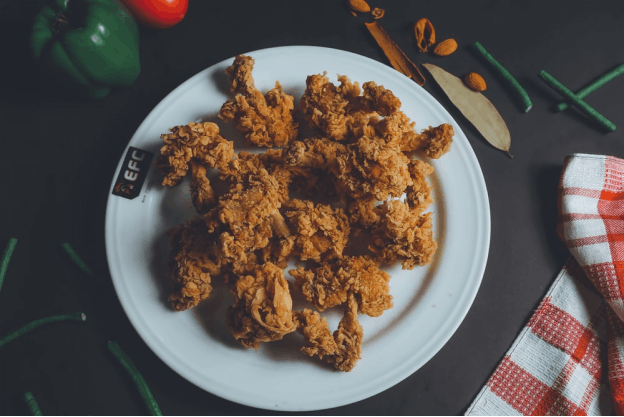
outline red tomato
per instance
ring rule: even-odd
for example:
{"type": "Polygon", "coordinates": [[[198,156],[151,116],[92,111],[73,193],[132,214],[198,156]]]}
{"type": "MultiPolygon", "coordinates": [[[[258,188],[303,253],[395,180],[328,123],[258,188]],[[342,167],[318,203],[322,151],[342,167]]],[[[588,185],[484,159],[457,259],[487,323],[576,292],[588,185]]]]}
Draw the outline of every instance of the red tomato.
{"type": "Polygon", "coordinates": [[[131,12],[136,20],[144,26],[157,29],[165,29],[173,26],[180,22],[186,15],[188,8],[188,0],[122,0],[131,12]]]}

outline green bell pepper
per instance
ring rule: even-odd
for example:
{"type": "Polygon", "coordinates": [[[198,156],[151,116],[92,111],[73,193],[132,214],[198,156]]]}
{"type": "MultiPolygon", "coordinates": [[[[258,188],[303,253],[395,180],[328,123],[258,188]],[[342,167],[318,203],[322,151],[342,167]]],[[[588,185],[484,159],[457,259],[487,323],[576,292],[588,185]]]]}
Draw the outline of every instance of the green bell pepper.
{"type": "Polygon", "coordinates": [[[114,0],[50,0],[35,17],[31,37],[31,47],[35,62],[57,82],[64,84],[64,88],[73,88],[81,95],[93,98],[102,98],[110,92],[111,86],[124,86],[132,84],[140,74],[140,66],[138,36],[138,27],[133,18],[120,8],[114,0]]]}

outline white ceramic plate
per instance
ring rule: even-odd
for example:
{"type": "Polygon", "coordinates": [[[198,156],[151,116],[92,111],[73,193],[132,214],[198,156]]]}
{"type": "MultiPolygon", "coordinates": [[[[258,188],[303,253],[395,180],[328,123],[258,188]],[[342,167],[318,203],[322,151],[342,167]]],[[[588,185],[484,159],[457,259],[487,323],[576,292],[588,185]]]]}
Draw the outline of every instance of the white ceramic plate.
{"type": "MultiPolygon", "coordinates": [[[[326,72],[334,83],[339,73],[361,83],[372,80],[394,92],[402,101],[402,109],[421,129],[450,122],[456,130],[451,152],[440,159],[430,161],[436,169],[430,180],[434,188],[435,204],[431,207],[439,249],[431,265],[404,272],[398,267],[388,270],[392,276],[390,284],[395,306],[377,318],[359,315],[364,329],[363,357],[351,373],[335,372],[321,361],[300,354],[302,339],[298,334],[287,335],[282,341],[265,344],[257,351],[243,349],[236,344],[224,324],[224,313],[231,300],[227,288],[218,286],[211,298],[192,310],[175,313],[166,301],[169,286],[165,275],[168,250],[166,230],[193,214],[187,184],[172,189],[160,187],[152,167],[139,196],[132,201],[110,194],[106,216],[106,248],[112,279],[123,308],[140,336],[164,362],[183,377],[209,392],[234,402],[265,409],[299,411],[324,409],[353,403],[388,389],[416,371],[441,349],[462,322],[478,290],[486,264],[490,235],[490,218],[487,192],[479,164],[463,132],[445,109],[421,87],[389,67],[371,59],[347,52],[319,47],[294,46],[268,49],[247,53],[256,60],[253,76],[260,91],[272,88],[276,80],[298,101],[304,89],[307,75],[326,72]]],[[[216,118],[219,108],[230,96],[224,69],[233,62],[233,58],[210,67],[191,78],[173,91],[149,114],[130,141],[130,146],[157,153],[161,145],[160,135],[172,127],[200,119],[218,122],[226,139],[238,137],[236,131],[216,118]]],[[[327,313],[330,326],[337,326],[341,311],[331,311],[327,313]]],[[[122,169],[123,157],[117,171],[122,169]]]]}

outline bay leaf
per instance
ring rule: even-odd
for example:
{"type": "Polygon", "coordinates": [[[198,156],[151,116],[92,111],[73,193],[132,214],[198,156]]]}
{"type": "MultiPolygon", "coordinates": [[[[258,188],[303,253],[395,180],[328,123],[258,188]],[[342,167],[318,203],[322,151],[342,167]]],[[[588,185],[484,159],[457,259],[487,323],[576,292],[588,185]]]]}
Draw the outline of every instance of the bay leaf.
{"type": "Polygon", "coordinates": [[[489,143],[496,148],[505,152],[511,157],[513,157],[509,151],[511,144],[510,133],[501,115],[495,107],[482,93],[474,91],[467,87],[461,79],[449,73],[441,68],[431,64],[423,64],[450,100],[489,143]]]}

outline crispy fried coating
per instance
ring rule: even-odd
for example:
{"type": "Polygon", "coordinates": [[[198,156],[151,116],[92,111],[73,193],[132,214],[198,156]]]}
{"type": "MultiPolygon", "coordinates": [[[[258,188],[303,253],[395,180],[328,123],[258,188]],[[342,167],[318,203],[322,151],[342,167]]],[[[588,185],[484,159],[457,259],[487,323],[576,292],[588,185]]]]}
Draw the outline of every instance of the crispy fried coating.
{"type": "Polygon", "coordinates": [[[412,269],[416,266],[423,266],[431,262],[437,248],[437,244],[433,237],[432,213],[421,213],[417,210],[411,210],[407,204],[398,200],[389,200],[378,207],[380,214],[381,221],[371,226],[371,232],[373,236],[373,241],[369,248],[372,252],[376,254],[382,262],[391,264],[397,261],[401,262],[403,269],[412,269]]]}
{"type": "Polygon", "coordinates": [[[443,155],[450,151],[452,143],[452,139],[454,132],[452,125],[446,123],[438,126],[432,127],[431,126],[420,133],[409,137],[401,145],[403,152],[418,151],[423,152],[426,156],[434,159],[438,159],[443,155]]]}
{"type": "Polygon", "coordinates": [[[345,308],[345,313],[339,324],[338,328],[333,334],[337,347],[336,353],[327,357],[328,362],[332,364],[335,369],[345,372],[351,371],[355,366],[361,357],[363,338],[363,328],[359,322],[357,317],[358,305],[354,295],[350,294],[348,298],[348,302],[345,308]]]}
{"type": "Polygon", "coordinates": [[[400,197],[405,191],[408,186],[412,185],[412,180],[408,169],[409,159],[406,155],[386,145],[383,141],[362,137],[354,143],[347,145],[345,149],[339,152],[336,157],[338,167],[335,173],[339,189],[352,198],[363,198],[371,196],[382,202],[390,197],[400,197]]]}
{"type": "Polygon", "coordinates": [[[401,104],[400,100],[389,90],[382,86],[377,85],[374,81],[367,81],[362,86],[363,90],[361,106],[369,112],[372,113],[377,113],[382,116],[388,116],[399,111],[401,104]]]}
{"type": "Polygon", "coordinates": [[[353,294],[361,312],[373,317],[379,316],[386,310],[392,307],[392,297],[389,293],[389,285],[390,275],[379,269],[379,263],[369,257],[360,256],[356,257],[346,257],[342,260],[326,263],[312,269],[306,269],[302,267],[288,271],[295,279],[294,287],[302,293],[307,300],[315,305],[320,311],[343,304],[347,301],[349,294],[353,294]]]}
{"type": "Polygon", "coordinates": [[[168,299],[175,310],[182,311],[194,307],[201,301],[208,298],[212,291],[212,277],[221,273],[221,263],[218,249],[214,243],[214,236],[209,234],[202,219],[196,218],[188,223],[173,229],[169,233],[171,251],[167,276],[171,279],[172,289],[168,299]]]}
{"type": "Polygon", "coordinates": [[[241,132],[249,143],[265,147],[284,146],[297,137],[298,125],[293,116],[294,98],[283,91],[279,82],[275,82],[275,87],[264,95],[255,87],[252,73],[254,61],[250,56],[239,55],[235,59],[233,64],[225,70],[230,79],[231,85],[231,92],[235,94],[234,98],[224,103],[219,113],[218,117],[227,122],[234,121],[236,129],[241,132]]]}
{"type": "Polygon", "coordinates": [[[233,142],[227,140],[220,135],[218,126],[212,122],[198,123],[191,122],[187,125],[170,128],[171,133],[161,135],[164,144],[161,148],[161,154],[156,163],[156,167],[163,175],[162,185],[174,186],[179,184],[186,175],[190,167],[191,160],[204,164],[211,168],[220,168],[225,166],[234,158],[233,142]]]}
{"type": "Polygon", "coordinates": [[[206,167],[196,162],[192,161],[190,162],[191,168],[191,183],[190,181],[191,198],[194,208],[198,214],[205,214],[213,208],[216,202],[215,192],[208,179],[206,167]]]}
{"type": "Polygon", "coordinates": [[[335,354],[338,348],[336,342],[325,318],[320,316],[319,312],[309,309],[305,309],[295,313],[295,319],[297,323],[298,331],[304,336],[305,344],[301,349],[303,353],[311,357],[316,356],[321,359],[325,356],[335,354]]]}
{"type": "Polygon", "coordinates": [[[227,193],[219,197],[218,206],[218,220],[227,227],[221,234],[219,240],[221,244],[221,249],[227,262],[233,264],[236,269],[239,265],[243,267],[248,263],[249,253],[267,246],[270,238],[275,234],[282,235],[289,235],[289,230],[280,212],[279,185],[276,179],[262,167],[257,174],[248,175],[242,182],[234,184],[227,193]]]}
{"type": "Polygon", "coordinates": [[[325,73],[308,76],[306,80],[306,89],[301,99],[301,109],[310,127],[320,130],[328,138],[339,141],[346,139],[349,133],[349,125],[353,123],[353,116],[348,113],[348,106],[360,95],[361,91],[358,83],[351,83],[347,77],[343,76],[339,77],[340,85],[337,86],[330,82],[325,73]]]}
{"type": "Polygon", "coordinates": [[[298,255],[301,260],[313,260],[319,262],[323,259],[341,258],[349,237],[350,227],[347,217],[342,209],[323,204],[316,204],[312,201],[306,200],[293,199],[284,207],[284,216],[291,232],[294,237],[294,254],[298,255]]]}
{"type": "Polygon", "coordinates": [[[434,172],[434,167],[424,161],[416,160],[411,160],[408,167],[412,181],[412,185],[407,188],[406,193],[406,201],[412,211],[419,212],[425,211],[433,202],[431,188],[427,182],[427,177],[434,172]]]}
{"type": "Polygon", "coordinates": [[[288,284],[283,273],[283,269],[270,263],[256,266],[252,274],[240,276],[231,291],[234,296],[235,302],[227,311],[226,324],[237,341],[242,345],[248,348],[258,348],[261,342],[268,342],[282,339],[284,335],[297,330],[297,324],[293,318],[292,301],[288,284]]]}

